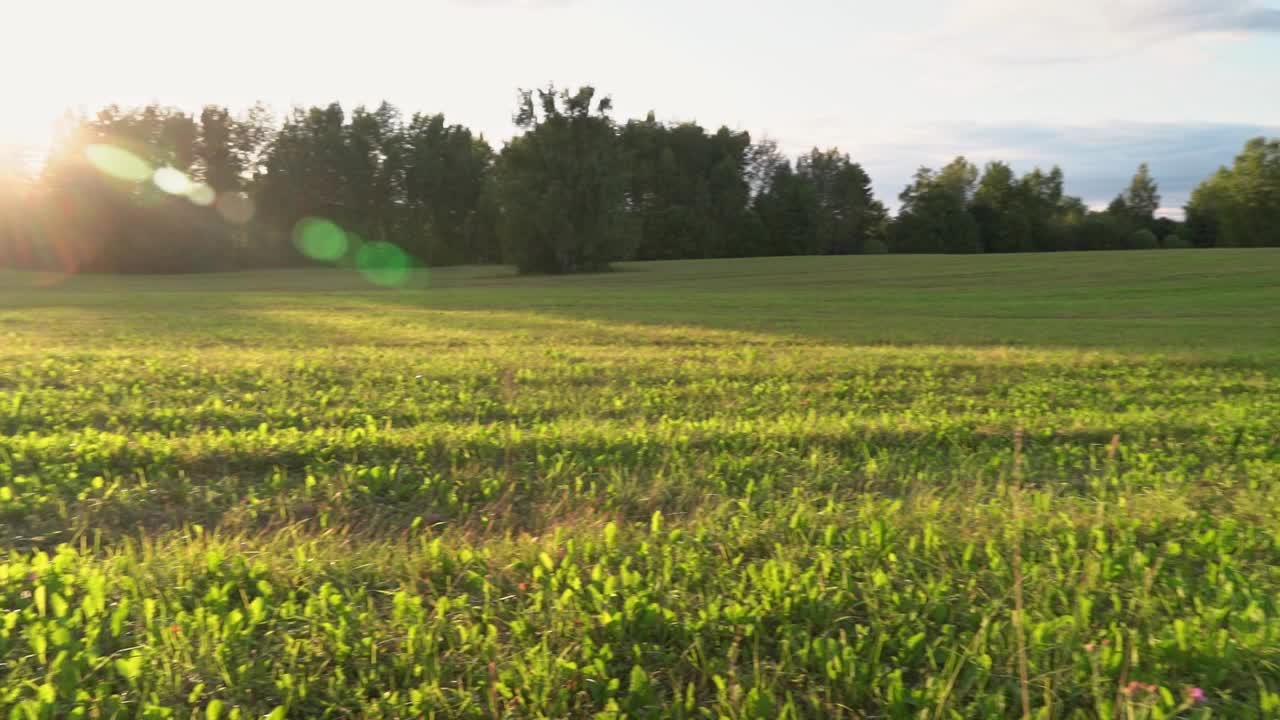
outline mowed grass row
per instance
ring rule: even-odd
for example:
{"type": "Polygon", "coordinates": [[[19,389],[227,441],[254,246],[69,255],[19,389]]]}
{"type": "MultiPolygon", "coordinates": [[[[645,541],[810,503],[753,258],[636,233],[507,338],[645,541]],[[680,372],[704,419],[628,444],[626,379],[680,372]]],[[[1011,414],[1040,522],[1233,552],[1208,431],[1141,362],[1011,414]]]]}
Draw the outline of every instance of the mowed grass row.
{"type": "Polygon", "coordinates": [[[259,521],[337,512],[345,522],[400,521],[420,515],[444,523],[472,522],[478,514],[494,527],[535,531],[560,521],[555,511],[587,503],[642,520],[655,510],[694,509],[709,499],[744,496],[761,484],[815,492],[854,490],[899,495],[996,486],[1010,471],[1015,433],[1023,433],[1026,482],[1092,491],[1117,482],[1134,487],[1167,487],[1190,493],[1270,480],[1280,418],[1266,369],[1158,360],[1123,362],[1115,356],[1084,357],[1063,352],[937,351],[767,347],[743,350],[708,335],[709,346],[679,351],[653,346],[458,353],[423,364],[416,348],[258,355],[221,352],[152,354],[147,362],[120,358],[14,361],[10,366],[18,382],[0,419],[0,467],[9,481],[0,497],[0,515],[15,532],[9,542],[35,544],[89,534],[110,536],[195,522],[215,525],[227,515],[259,521]],[[511,514],[490,507],[514,504],[540,511],[511,514]]]}
{"type": "Polygon", "coordinates": [[[1280,301],[1280,252],[1135,253],[1007,258],[805,258],[631,265],[609,276],[515,279],[489,268],[436,271],[397,291],[371,291],[357,276],[321,271],[153,278],[5,276],[0,302],[0,708],[13,717],[646,717],[1021,718],[1025,696],[1035,717],[1280,717],[1280,301]]]}

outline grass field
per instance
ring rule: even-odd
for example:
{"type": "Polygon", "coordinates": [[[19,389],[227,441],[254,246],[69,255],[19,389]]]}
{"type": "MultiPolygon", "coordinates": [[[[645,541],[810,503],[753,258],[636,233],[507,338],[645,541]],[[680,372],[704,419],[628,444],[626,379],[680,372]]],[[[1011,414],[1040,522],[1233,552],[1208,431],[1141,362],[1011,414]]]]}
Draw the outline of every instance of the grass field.
{"type": "Polygon", "coordinates": [[[569,278],[517,278],[495,267],[422,271],[399,289],[376,289],[355,273],[331,270],[135,278],[0,275],[0,717],[27,718],[976,718],[1039,718],[1280,718],[1280,251],[1221,250],[970,257],[837,257],[624,264],[617,273],[569,278]]]}

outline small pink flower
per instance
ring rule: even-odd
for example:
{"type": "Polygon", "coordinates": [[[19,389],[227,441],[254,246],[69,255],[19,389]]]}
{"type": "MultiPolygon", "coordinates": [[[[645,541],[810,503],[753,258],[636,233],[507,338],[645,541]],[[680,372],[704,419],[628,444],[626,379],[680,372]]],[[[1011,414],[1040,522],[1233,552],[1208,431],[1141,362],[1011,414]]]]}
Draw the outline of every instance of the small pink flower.
{"type": "Polygon", "coordinates": [[[1092,642],[1084,644],[1084,650],[1088,653],[1094,653],[1097,648],[1096,644],[1092,642]]]}
{"type": "Polygon", "coordinates": [[[1155,684],[1138,682],[1139,681],[1130,681],[1122,690],[1123,694],[1127,696],[1132,696],[1140,692],[1151,693],[1155,693],[1158,689],[1155,684]]]}
{"type": "Polygon", "coordinates": [[[1187,689],[1186,693],[1187,701],[1193,705],[1207,702],[1207,696],[1203,689],[1196,687],[1192,687],[1187,689]]]}

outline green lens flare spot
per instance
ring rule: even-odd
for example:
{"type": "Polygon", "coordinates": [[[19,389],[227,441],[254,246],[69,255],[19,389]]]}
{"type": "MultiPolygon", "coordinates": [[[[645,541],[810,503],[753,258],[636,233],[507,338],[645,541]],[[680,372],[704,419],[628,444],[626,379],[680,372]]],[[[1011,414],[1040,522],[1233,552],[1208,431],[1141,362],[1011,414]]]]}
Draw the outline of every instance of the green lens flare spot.
{"type": "Polygon", "coordinates": [[[95,168],[107,175],[117,179],[132,182],[142,182],[152,178],[153,170],[146,161],[125,149],[105,144],[89,144],[84,151],[85,157],[95,168]]]}
{"type": "Polygon", "coordinates": [[[321,218],[309,217],[301,220],[295,225],[293,235],[294,244],[301,253],[312,260],[331,262],[342,258],[347,252],[349,243],[347,235],[341,228],[332,222],[321,218]]]}
{"type": "Polygon", "coordinates": [[[396,245],[384,242],[374,242],[362,246],[356,256],[356,267],[369,281],[377,285],[388,287],[402,285],[408,279],[411,263],[410,257],[396,245]]]}

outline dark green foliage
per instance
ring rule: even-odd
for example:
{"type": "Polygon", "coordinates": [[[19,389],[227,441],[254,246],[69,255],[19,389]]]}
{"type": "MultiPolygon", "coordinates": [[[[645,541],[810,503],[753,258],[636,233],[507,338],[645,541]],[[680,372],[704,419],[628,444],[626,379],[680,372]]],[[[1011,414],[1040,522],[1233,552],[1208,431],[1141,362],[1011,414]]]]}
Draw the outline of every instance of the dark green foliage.
{"type": "Polygon", "coordinates": [[[1006,163],[990,162],[979,177],[977,168],[963,158],[958,158],[937,174],[924,167],[902,195],[904,208],[893,228],[893,249],[897,252],[988,252],[1001,253],[1087,249],[1101,249],[1105,243],[1099,241],[1094,224],[1085,224],[1089,213],[1080,199],[1063,195],[1063,172],[1056,166],[1048,174],[1037,168],[1018,179],[1006,163]]]}
{"type": "Polygon", "coordinates": [[[1187,208],[1188,224],[1193,244],[1200,247],[1251,247],[1280,245],[1280,139],[1251,139],[1229,169],[1224,167],[1194,190],[1187,208]]]}
{"type": "Polygon", "coordinates": [[[1069,235],[1072,249],[1084,251],[1093,250],[1119,250],[1127,247],[1127,239],[1132,232],[1126,219],[1107,212],[1090,213],[1071,229],[1069,235]]]}
{"type": "Polygon", "coordinates": [[[194,115],[156,105],[131,110],[110,105],[69,132],[39,177],[7,192],[0,206],[0,266],[66,271],[181,272],[328,263],[356,265],[366,243],[392,244],[413,263],[431,266],[508,262],[525,271],[555,273],[604,270],[610,261],[854,253],[999,253],[1150,248],[1150,238],[1178,236],[1193,247],[1280,245],[1280,140],[1252,140],[1230,169],[1224,168],[1194,191],[1184,224],[1157,215],[1160,188],[1144,163],[1104,212],[1091,212],[1080,199],[1065,195],[1063,171],[1034,169],[1018,177],[1008,164],[991,161],[982,171],[962,157],[938,171],[922,169],[901,195],[899,215],[892,218],[871,192],[871,177],[839,149],[813,150],[792,161],[771,141],[722,127],[712,132],[695,123],[660,123],[653,114],[618,127],[603,107],[590,108],[594,90],[573,93],[522,93],[518,121],[525,132],[497,153],[484,138],[438,114],[416,114],[407,120],[389,103],[347,112],[339,104],[293,109],[278,126],[260,104],[239,115],[210,104],[194,115]],[[341,227],[345,240],[341,255],[317,258],[298,252],[295,229],[310,217],[341,227]],[[136,177],[112,178],[85,160],[86,147],[102,143],[133,156],[145,168],[136,177]],[[160,191],[154,169],[193,189],[160,191]]]}
{"type": "Polygon", "coordinates": [[[1032,230],[1030,219],[1021,202],[1021,187],[1017,182],[1012,170],[1006,163],[993,162],[988,164],[981,178],[970,210],[978,227],[984,252],[1020,252],[1034,249],[1032,230]]]}
{"type": "Polygon", "coordinates": [[[434,266],[472,262],[497,262],[500,258],[495,246],[494,209],[489,183],[494,159],[493,151],[484,139],[474,137],[470,130],[460,125],[446,126],[443,115],[416,115],[402,136],[405,156],[405,203],[411,228],[405,239],[405,247],[434,266]]]}
{"type": "Polygon", "coordinates": [[[1177,233],[1171,233],[1163,238],[1160,245],[1165,249],[1187,249],[1193,247],[1191,243],[1181,234],[1177,233]]]}
{"type": "Polygon", "coordinates": [[[207,105],[200,114],[200,136],[195,151],[198,175],[216,191],[240,190],[245,180],[244,175],[247,164],[246,151],[238,146],[238,124],[227,109],[207,105]]]}
{"type": "Polygon", "coordinates": [[[397,229],[397,214],[404,200],[405,157],[402,125],[398,110],[384,102],[374,113],[363,107],[356,108],[342,134],[340,156],[343,169],[340,175],[347,183],[347,204],[348,228],[358,233],[365,241],[382,242],[405,238],[397,229]]]}
{"type": "Polygon", "coordinates": [[[1185,223],[1178,222],[1166,217],[1157,217],[1152,221],[1148,227],[1159,238],[1164,238],[1170,235],[1181,233],[1185,227],[1185,223]]]}
{"type": "Polygon", "coordinates": [[[264,174],[255,188],[261,210],[259,217],[263,236],[259,244],[260,261],[271,264],[296,264],[305,260],[294,251],[289,239],[293,226],[304,217],[321,217],[346,226],[357,220],[351,185],[343,171],[352,169],[346,152],[345,113],[336,103],[325,108],[295,109],[276,136],[264,161],[264,174]]]}
{"type": "Polygon", "coordinates": [[[814,148],[809,154],[801,157],[797,165],[797,174],[813,186],[816,202],[814,225],[817,252],[824,254],[846,254],[863,252],[867,243],[879,231],[886,219],[886,210],[872,195],[871,180],[867,173],[846,154],[834,148],[823,151],[814,148]]]}
{"type": "Polygon", "coordinates": [[[969,203],[973,195],[977,179],[977,169],[961,156],[937,173],[928,168],[918,169],[913,183],[906,188],[900,196],[902,208],[892,228],[890,246],[896,252],[919,253],[970,253],[982,251],[978,223],[969,210],[969,203]]]}
{"type": "Polygon", "coordinates": [[[1203,185],[1192,193],[1191,203],[1186,207],[1186,222],[1188,238],[1192,245],[1196,247],[1207,248],[1217,246],[1220,223],[1220,210],[1213,190],[1203,185]]]}
{"type": "Polygon", "coordinates": [[[1064,174],[1056,165],[1048,173],[1044,173],[1038,168],[1024,175],[1019,182],[1019,200],[1030,229],[1033,249],[1040,251],[1073,250],[1068,240],[1070,227],[1081,221],[1087,213],[1087,208],[1080,199],[1064,195],[1064,174]]]}
{"type": "Polygon", "coordinates": [[[651,112],[644,121],[629,121],[619,134],[629,168],[627,179],[632,221],[639,234],[634,255],[636,259],[665,259],[722,257],[742,254],[742,234],[749,221],[749,187],[745,173],[751,144],[748,134],[723,128],[711,135],[694,122],[668,126],[657,121],[651,112]]]}
{"type": "Polygon", "coordinates": [[[812,184],[793,170],[788,161],[774,168],[773,176],[768,180],[768,189],[756,198],[754,207],[765,229],[767,243],[762,254],[771,256],[784,255],[815,254],[818,248],[818,226],[817,217],[820,206],[816,190],[812,184]]]}
{"type": "Polygon", "coordinates": [[[610,262],[627,257],[632,239],[626,207],[625,161],[612,118],[610,98],[595,99],[595,89],[588,86],[574,92],[554,90],[522,91],[514,122],[526,132],[510,141],[499,157],[498,183],[501,212],[499,228],[506,258],[522,272],[551,273],[592,272],[607,270],[610,262]]]}
{"type": "Polygon", "coordinates": [[[979,178],[977,169],[963,158],[958,158],[938,173],[923,167],[902,194],[903,209],[891,228],[891,247],[894,252],[937,253],[1056,251],[1073,250],[1111,250],[1160,247],[1157,238],[1177,233],[1181,225],[1171,220],[1153,217],[1159,203],[1158,187],[1143,164],[1126,191],[1116,197],[1105,212],[1090,212],[1081,199],[1064,195],[1064,175],[1058,166],[1046,173],[1037,168],[1017,179],[1009,166],[1000,162],[989,163],[979,178]]]}
{"type": "Polygon", "coordinates": [[[1155,213],[1160,207],[1160,195],[1158,191],[1158,186],[1150,174],[1147,164],[1143,163],[1139,167],[1123,197],[1125,207],[1132,217],[1134,222],[1142,226],[1150,225],[1154,220],[1155,213]]]}
{"type": "Polygon", "coordinates": [[[1158,239],[1154,233],[1147,229],[1143,228],[1132,233],[1129,238],[1127,249],[1143,250],[1156,249],[1160,247],[1158,239]]]}

